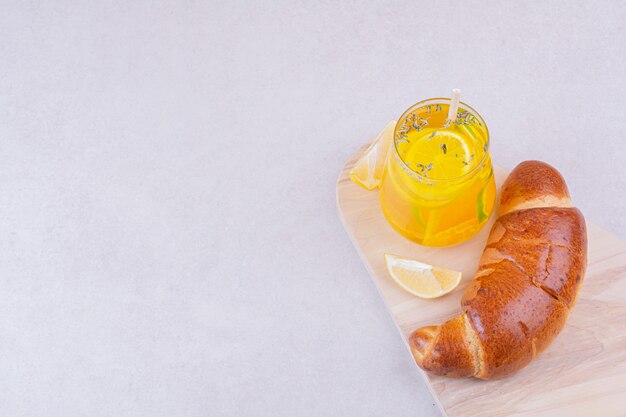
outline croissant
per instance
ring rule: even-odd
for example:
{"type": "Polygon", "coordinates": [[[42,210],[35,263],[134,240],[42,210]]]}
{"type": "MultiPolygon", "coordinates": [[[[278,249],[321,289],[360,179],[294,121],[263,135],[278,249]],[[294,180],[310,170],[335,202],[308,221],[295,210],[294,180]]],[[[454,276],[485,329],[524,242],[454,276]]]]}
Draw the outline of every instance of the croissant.
{"type": "Polygon", "coordinates": [[[409,338],[409,344],[417,365],[433,374],[454,377],[498,378],[515,372],[528,364],[547,347],[563,328],[576,301],[586,268],[587,258],[587,241],[584,217],[578,209],[573,208],[565,181],[558,171],[549,165],[538,161],[527,161],[517,165],[505,182],[501,193],[499,215],[491,230],[475,276],[464,292],[461,302],[462,313],[439,326],[427,326],[415,330],[409,338]]]}

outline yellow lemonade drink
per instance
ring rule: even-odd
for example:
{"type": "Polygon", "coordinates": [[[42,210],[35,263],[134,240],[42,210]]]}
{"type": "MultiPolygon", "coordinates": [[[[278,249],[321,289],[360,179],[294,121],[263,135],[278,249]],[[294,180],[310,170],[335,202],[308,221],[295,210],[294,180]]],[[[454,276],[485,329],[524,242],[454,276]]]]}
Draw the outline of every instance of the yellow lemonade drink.
{"type": "Polygon", "coordinates": [[[392,145],[389,151],[380,188],[380,200],[382,209],[387,219],[398,232],[417,243],[429,246],[445,246],[459,243],[473,236],[484,226],[493,210],[496,190],[489,150],[489,136],[487,126],[479,114],[464,103],[460,102],[456,121],[447,121],[450,100],[443,98],[423,101],[409,108],[401,117],[396,126],[392,145]]]}

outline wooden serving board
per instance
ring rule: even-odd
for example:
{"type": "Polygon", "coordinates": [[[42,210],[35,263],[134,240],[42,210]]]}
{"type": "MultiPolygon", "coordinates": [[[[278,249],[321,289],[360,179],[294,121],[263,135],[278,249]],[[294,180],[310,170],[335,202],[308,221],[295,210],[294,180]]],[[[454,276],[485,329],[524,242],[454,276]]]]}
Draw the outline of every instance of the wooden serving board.
{"type": "MultiPolygon", "coordinates": [[[[420,370],[443,415],[448,417],[551,416],[626,416],[626,244],[605,230],[588,222],[589,258],[585,280],[576,305],[565,328],[552,344],[527,367],[508,377],[498,380],[484,381],[473,378],[456,379],[429,375],[420,370]]],[[[348,176],[350,169],[363,151],[365,146],[344,166],[337,183],[337,200],[340,217],[350,237],[390,312],[405,342],[413,330],[424,325],[439,324],[459,313],[461,295],[474,274],[494,217],[480,233],[465,243],[449,248],[431,248],[418,245],[402,237],[389,226],[380,209],[377,191],[368,191],[351,182],[348,176]],[[384,253],[390,253],[464,272],[462,282],[452,293],[437,299],[425,300],[410,295],[397,286],[389,276],[385,266],[384,253]]],[[[507,174],[504,170],[496,168],[496,182],[499,188],[507,174]]]]}

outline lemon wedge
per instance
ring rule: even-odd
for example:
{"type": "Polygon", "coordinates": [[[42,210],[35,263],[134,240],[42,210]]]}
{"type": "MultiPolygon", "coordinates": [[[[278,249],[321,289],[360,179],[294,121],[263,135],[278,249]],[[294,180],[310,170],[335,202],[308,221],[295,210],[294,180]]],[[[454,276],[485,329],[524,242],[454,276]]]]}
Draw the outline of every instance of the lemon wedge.
{"type": "Polygon", "coordinates": [[[380,184],[388,151],[392,142],[396,121],[390,121],[382,131],[377,136],[362,156],[355,164],[349,174],[349,177],[357,184],[368,190],[376,189],[380,184]]]}
{"type": "Polygon", "coordinates": [[[437,298],[450,292],[458,286],[461,280],[462,273],[460,272],[437,267],[413,260],[389,254],[385,254],[387,268],[392,278],[401,288],[414,295],[423,298],[437,298]]]}

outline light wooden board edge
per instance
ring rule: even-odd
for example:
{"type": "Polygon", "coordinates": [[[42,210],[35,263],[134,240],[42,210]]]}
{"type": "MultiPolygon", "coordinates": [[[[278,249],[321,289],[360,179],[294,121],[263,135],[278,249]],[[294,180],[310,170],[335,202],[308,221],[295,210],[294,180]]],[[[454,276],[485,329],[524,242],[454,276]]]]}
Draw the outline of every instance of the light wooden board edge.
{"type": "MultiPolygon", "coordinates": [[[[351,158],[342,169],[337,179],[336,196],[336,205],[339,218],[349,238],[353,245],[357,250],[358,255],[365,267],[372,280],[377,291],[384,300],[384,296],[379,285],[375,272],[371,269],[370,264],[362,251],[358,250],[358,242],[350,231],[350,227],[347,222],[341,209],[340,198],[340,190],[339,185],[341,181],[350,180],[348,174],[354,164],[359,157],[369,145],[369,143],[359,149],[351,158]]],[[[429,391],[442,416],[447,417],[447,414],[426,373],[416,365],[415,368],[423,380],[429,391]]],[[[408,354],[412,357],[412,353],[402,330],[395,319],[393,313],[388,304],[384,302],[385,308],[392,319],[395,327],[403,341],[408,354]]]]}

